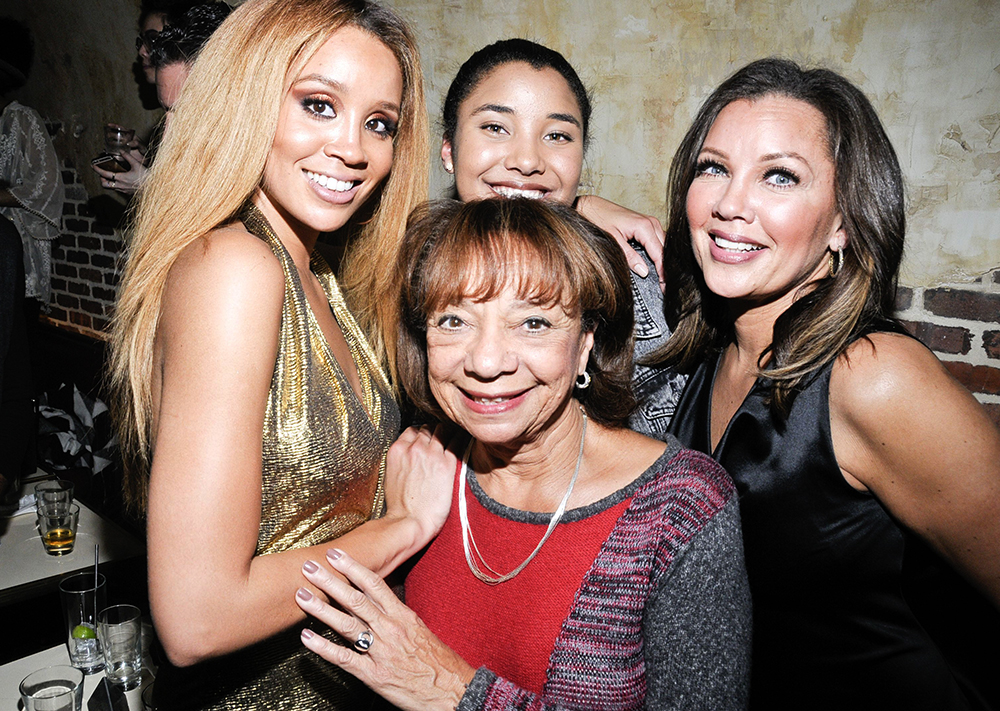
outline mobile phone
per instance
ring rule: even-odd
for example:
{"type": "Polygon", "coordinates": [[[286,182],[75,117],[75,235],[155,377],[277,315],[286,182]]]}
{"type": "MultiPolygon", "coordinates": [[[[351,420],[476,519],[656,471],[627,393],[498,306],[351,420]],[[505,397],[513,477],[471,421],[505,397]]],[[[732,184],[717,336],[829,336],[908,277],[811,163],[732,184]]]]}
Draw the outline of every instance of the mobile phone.
{"type": "Polygon", "coordinates": [[[110,154],[102,154],[92,160],[92,165],[112,172],[121,173],[130,171],[131,167],[122,157],[110,154]]]}

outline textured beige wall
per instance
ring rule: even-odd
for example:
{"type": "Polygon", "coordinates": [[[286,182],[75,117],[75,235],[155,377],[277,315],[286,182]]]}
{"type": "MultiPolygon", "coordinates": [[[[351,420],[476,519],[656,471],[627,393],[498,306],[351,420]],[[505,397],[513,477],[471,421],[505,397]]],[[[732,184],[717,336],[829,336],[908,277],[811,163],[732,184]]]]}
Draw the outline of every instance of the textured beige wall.
{"type": "MultiPolygon", "coordinates": [[[[838,70],[860,85],[876,105],[899,152],[909,190],[909,243],[902,282],[913,287],[960,283],[1000,265],[1000,0],[617,0],[386,0],[410,20],[416,31],[425,60],[429,105],[437,120],[443,95],[461,62],[482,45],[509,36],[526,36],[561,50],[576,67],[596,98],[592,145],[587,162],[584,188],[663,218],[665,183],[670,158],[697,106],[724,77],[751,59],[776,54],[838,70]]],[[[18,97],[52,119],[65,121],[66,131],[57,138],[57,148],[81,168],[100,149],[100,125],[111,119],[143,129],[153,124],[157,113],[142,109],[132,69],[138,0],[0,0],[0,11],[26,20],[35,32],[38,49],[34,76],[18,97]]],[[[432,155],[432,189],[442,195],[449,181],[432,155]]],[[[81,171],[92,195],[102,193],[87,169],[81,171]]]]}
{"type": "MultiPolygon", "coordinates": [[[[476,49],[498,39],[519,35],[561,50],[578,71],[595,97],[593,137],[584,178],[586,189],[663,218],[668,164],[698,105],[725,76],[753,59],[775,54],[837,70],[855,82],[872,98],[898,151],[907,182],[909,230],[903,283],[920,286],[967,281],[1000,265],[1000,7],[1000,0],[771,0],[617,0],[387,0],[413,24],[423,53],[432,116],[439,121],[442,98],[459,65],[476,49]]],[[[449,184],[438,159],[433,159],[432,190],[441,195],[449,184]]]]}

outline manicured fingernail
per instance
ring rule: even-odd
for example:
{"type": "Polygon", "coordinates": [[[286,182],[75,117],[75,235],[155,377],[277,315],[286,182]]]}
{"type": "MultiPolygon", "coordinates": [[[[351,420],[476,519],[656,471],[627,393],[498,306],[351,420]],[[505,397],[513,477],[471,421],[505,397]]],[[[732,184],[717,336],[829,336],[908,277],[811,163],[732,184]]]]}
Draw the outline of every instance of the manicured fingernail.
{"type": "Polygon", "coordinates": [[[300,587],[297,591],[296,596],[301,600],[307,602],[313,599],[313,594],[306,589],[300,587]]]}
{"type": "Polygon", "coordinates": [[[303,563],[303,570],[308,573],[316,573],[319,569],[318,564],[310,560],[303,563]]]}
{"type": "Polygon", "coordinates": [[[301,637],[307,640],[312,638],[316,635],[313,631],[307,628],[303,628],[301,632],[301,637]]]}
{"type": "Polygon", "coordinates": [[[341,550],[334,548],[332,548],[327,550],[327,557],[330,561],[334,561],[339,559],[343,554],[341,550]]]}
{"type": "Polygon", "coordinates": [[[640,277],[645,278],[649,272],[648,268],[645,263],[640,262],[635,265],[633,269],[640,277]]]}

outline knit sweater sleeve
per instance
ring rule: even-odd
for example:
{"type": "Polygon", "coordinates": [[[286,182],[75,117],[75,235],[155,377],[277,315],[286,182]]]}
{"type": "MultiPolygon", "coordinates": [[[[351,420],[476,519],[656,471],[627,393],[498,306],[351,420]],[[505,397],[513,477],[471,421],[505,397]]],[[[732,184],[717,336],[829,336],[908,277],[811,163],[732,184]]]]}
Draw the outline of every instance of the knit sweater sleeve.
{"type": "Polygon", "coordinates": [[[738,500],[734,496],[707,524],[676,557],[659,582],[658,589],[647,602],[643,622],[647,686],[646,709],[725,710],[746,709],[749,690],[751,631],[751,602],[743,555],[738,500]]]}
{"type": "MultiPolygon", "coordinates": [[[[639,669],[645,680],[645,709],[745,709],[749,683],[751,608],[742,547],[738,502],[730,482],[716,465],[704,472],[687,456],[679,456],[674,474],[709,484],[688,489],[707,493],[708,498],[682,496],[687,506],[648,509],[651,516],[622,539],[627,547],[636,543],[634,563],[642,568],[654,559],[661,561],[648,570],[652,587],[636,609],[635,630],[620,637],[628,626],[618,627],[611,655],[616,658],[639,635],[637,667],[618,667],[627,674],[639,669]],[[713,509],[710,498],[719,504],[688,538],[677,534],[702,507],[713,509]],[[653,545],[638,544],[641,539],[653,545]]],[[[532,694],[485,668],[478,669],[459,705],[457,711],[555,711],[564,708],[558,696],[532,694]]],[[[571,677],[583,687],[576,687],[574,709],[581,708],[587,685],[602,683],[593,673],[605,664],[582,662],[571,677]]],[[[596,593],[620,601],[627,591],[617,588],[613,581],[621,581],[624,589],[634,574],[620,569],[611,580],[611,591],[598,584],[596,593]]],[[[594,708],[607,708],[597,699],[610,700],[593,687],[594,708]]],[[[597,648],[584,644],[585,654],[602,654],[597,648]]],[[[624,618],[630,613],[616,607],[615,615],[624,618]]],[[[594,626],[585,625],[589,634],[594,626]]]]}

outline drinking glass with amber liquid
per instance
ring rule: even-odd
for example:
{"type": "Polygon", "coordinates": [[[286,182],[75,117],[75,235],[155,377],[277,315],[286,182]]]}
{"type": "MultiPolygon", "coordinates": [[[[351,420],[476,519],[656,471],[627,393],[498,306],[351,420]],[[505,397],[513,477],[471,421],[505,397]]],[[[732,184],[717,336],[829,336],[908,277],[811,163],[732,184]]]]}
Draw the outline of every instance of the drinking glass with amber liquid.
{"type": "Polygon", "coordinates": [[[45,551],[50,555],[59,556],[71,553],[74,547],[79,518],[79,506],[75,504],[50,504],[40,507],[38,513],[39,527],[45,551]]]}

